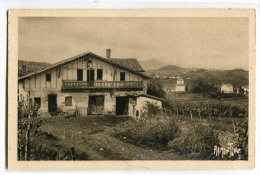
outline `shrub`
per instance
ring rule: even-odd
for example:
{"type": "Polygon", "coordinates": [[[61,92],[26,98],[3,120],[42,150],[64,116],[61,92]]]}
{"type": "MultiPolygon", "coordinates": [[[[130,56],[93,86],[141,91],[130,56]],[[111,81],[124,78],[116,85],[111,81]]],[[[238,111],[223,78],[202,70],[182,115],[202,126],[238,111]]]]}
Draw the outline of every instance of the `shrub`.
{"type": "Polygon", "coordinates": [[[215,145],[219,145],[219,141],[217,135],[214,131],[210,126],[205,126],[201,124],[196,124],[198,125],[191,125],[188,133],[182,135],[178,138],[170,142],[169,143],[169,147],[176,149],[180,151],[185,154],[186,153],[200,152],[203,156],[208,157],[213,155],[214,151],[214,147],[215,145]]]}
{"type": "Polygon", "coordinates": [[[153,79],[148,83],[147,88],[147,94],[155,96],[161,98],[165,98],[165,94],[166,95],[160,82],[158,79],[153,79]]]}
{"type": "Polygon", "coordinates": [[[214,92],[218,92],[219,90],[216,85],[217,84],[210,83],[212,82],[205,80],[207,79],[198,78],[195,82],[193,86],[193,89],[190,91],[194,93],[210,94],[214,92]]]}
{"type": "Polygon", "coordinates": [[[149,102],[147,102],[145,107],[147,110],[148,115],[155,115],[160,113],[161,111],[160,107],[159,106],[149,102]]]}
{"type": "Polygon", "coordinates": [[[239,127],[238,131],[239,135],[239,139],[238,148],[242,149],[241,150],[241,159],[244,160],[248,160],[248,119],[245,119],[245,120],[237,124],[239,127]]]}
{"type": "Polygon", "coordinates": [[[157,116],[157,120],[149,120],[129,121],[120,126],[116,131],[116,132],[115,136],[118,137],[123,140],[130,143],[141,146],[157,147],[165,146],[171,140],[175,139],[180,134],[180,130],[175,121],[171,118],[159,119],[160,117],[157,116]]]}

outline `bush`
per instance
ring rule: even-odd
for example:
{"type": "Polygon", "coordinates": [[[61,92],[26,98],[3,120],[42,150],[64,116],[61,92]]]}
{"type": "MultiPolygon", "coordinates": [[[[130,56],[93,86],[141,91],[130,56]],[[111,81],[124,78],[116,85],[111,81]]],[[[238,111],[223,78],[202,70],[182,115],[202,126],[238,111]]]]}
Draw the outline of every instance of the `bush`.
{"type": "Polygon", "coordinates": [[[214,147],[215,145],[219,146],[219,141],[217,135],[214,131],[210,126],[205,126],[201,124],[196,124],[198,125],[191,125],[188,133],[183,135],[176,139],[170,142],[169,143],[169,147],[176,149],[180,151],[185,154],[188,153],[198,152],[200,153],[207,158],[213,155],[214,153],[214,147]]]}
{"type": "Polygon", "coordinates": [[[165,98],[166,95],[160,82],[158,79],[153,79],[148,83],[147,88],[147,94],[155,96],[161,98],[165,98]]]}
{"type": "Polygon", "coordinates": [[[210,83],[212,82],[205,80],[207,79],[198,78],[195,82],[192,89],[191,88],[191,92],[196,93],[209,94],[214,93],[219,91],[219,89],[218,89],[216,84],[210,83]]]}
{"type": "Polygon", "coordinates": [[[238,131],[239,135],[239,139],[238,148],[242,149],[241,150],[241,159],[244,160],[248,160],[248,119],[245,119],[245,120],[237,124],[239,127],[238,131]]]}
{"type": "Polygon", "coordinates": [[[145,120],[145,119],[137,121],[129,121],[120,126],[116,131],[116,132],[115,136],[125,141],[136,145],[143,146],[155,147],[157,148],[162,146],[166,146],[170,140],[172,140],[179,136],[180,132],[180,130],[175,121],[171,118],[163,119],[159,119],[158,115],[156,120],[145,120]]]}

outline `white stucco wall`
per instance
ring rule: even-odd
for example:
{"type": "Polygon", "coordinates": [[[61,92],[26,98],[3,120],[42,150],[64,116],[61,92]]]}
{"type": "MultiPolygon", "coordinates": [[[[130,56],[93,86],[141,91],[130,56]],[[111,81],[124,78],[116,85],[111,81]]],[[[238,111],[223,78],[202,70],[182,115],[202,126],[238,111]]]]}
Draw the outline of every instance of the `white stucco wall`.
{"type": "Polygon", "coordinates": [[[162,108],[162,101],[146,97],[145,97],[139,96],[141,97],[137,97],[136,102],[136,110],[139,110],[139,117],[140,117],[142,113],[147,112],[146,109],[147,102],[151,103],[158,106],[160,108],[162,108]]]}
{"type": "Polygon", "coordinates": [[[175,91],[178,92],[185,92],[185,85],[179,86],[181,85],[177,85],[175,88],[175,91]]]}
{"type": "Polygon", "coordinates": [[[29,101],[29,96],[28,92],[23,89],[23,85],[24,84],[20,83],[18,85],[19,90],[18,88],[19,94],[18,92],[19,98],[19,102],[23,102],[22,101],[26,104],[24,105],[28,105],[29,101]]]}
{"type": "Polygon", "coordinates": [[[221,87],[221,92],[224,93],[233,93],[233,86],[229,86],[223,85],[221,87]]]}

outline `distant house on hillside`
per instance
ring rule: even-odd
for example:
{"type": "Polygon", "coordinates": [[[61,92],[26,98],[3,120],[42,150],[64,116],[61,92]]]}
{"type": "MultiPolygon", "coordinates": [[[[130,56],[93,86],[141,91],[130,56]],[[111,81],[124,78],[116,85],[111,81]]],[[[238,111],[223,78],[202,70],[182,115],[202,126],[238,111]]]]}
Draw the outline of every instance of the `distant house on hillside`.
{"type": "Polygon", "coordinates": [[[185,87],[184,80],[180,77],[178,77],[175,89],[176,92],[185,92],[185,87]]]}
{"type": "Polygon", "coordinates": [[[224,93],[233,93],[233,85],[231,84],[222,84],[221,87],[221,92],[224,93]]]}
{"type": "Polygon", "coordinates": [[[236,88],[234,88],[234,93],[238,94],[241,93],[241,89],[238,87],[236,88]]]}
{"type": "Polygon", "coordinates": [[[177,77],[177,85],[183,85],[184,84],[184,80],[180,77],[177,77]]]}
{"type": "Polygon", "coordinates": [[[249,86],[242,86],[242,88],[244,92],[244,94],[248,94],[249,92],[249,86]]]}

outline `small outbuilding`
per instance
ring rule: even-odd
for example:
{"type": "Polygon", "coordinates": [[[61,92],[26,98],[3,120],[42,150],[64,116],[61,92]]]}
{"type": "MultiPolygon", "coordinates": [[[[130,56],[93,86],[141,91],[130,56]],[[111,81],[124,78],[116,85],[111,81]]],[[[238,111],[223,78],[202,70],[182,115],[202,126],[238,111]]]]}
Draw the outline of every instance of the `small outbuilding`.
{"type": "Polygon", "coordinates": [[[136,118],[136,119],[140,118],[143,113],[147,112],[147,108],[146,107],[148,103],[152,104],[156,106],[160,109],[162,108],[162,105],[163,99],[158,97],[153,96],[146,94],[139,94],[135,92],[130,92],[126,94],[130,97],[129,98],[128,115],[136,118]]]}
{"type": "Polygon", "coordinates": [[[234,89],[233,91],[233,85],[231,84],[222,84],[221,87],[221,92],[224,93],[233,93],[234,89]]]}
{"type": "Polygon", "coordinates": [[[185,92],[185,87],[184,80],[180,77],[178,77],[177,80],[175,88],[175,92],[185,92]]]}

